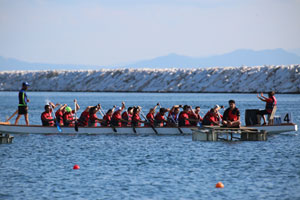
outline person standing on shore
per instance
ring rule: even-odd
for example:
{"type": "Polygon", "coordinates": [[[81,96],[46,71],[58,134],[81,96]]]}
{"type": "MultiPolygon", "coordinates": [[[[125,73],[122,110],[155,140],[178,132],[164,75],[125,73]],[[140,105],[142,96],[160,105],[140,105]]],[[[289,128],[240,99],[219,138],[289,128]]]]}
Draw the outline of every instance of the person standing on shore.
{"type": "Polygon", "coordinates": [[[30,86],[28,82],[23,82],[22,84],[22,88],[19,92],[19,98],[18,111],[18,115],[15,121],[15,125],[17,125],[21,116],[24,115],[26,124],[27,126],[29,125],[28,112],[28,108],[27,103],[28,103],[31,101],[27,98],[26,91],[28,88],[28,86],[30,86]]]}

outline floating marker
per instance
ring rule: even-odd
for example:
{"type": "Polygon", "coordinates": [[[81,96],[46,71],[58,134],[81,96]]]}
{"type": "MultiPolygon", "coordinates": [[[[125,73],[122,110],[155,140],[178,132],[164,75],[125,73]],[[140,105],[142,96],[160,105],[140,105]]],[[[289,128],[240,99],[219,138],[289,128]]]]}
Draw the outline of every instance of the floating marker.
{"type": "Polygon", "coordinates": [[[73,169],[76,170],[80,169],[80,166],[76,164],[76,165],[73,166],[73,169]]]}
{"type": "Polygon", "coordinates": [[[222,182],[219,182],[216,184],[216,188],[224,188],[224,186],[222,182]]]}

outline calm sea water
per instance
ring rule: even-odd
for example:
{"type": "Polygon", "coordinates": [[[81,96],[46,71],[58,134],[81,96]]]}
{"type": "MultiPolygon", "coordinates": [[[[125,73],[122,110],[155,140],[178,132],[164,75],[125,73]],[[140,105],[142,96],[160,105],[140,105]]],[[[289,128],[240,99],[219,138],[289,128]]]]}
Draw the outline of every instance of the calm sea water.
{"type": "MultiPolygon", "coordinates": [[[[0,144],[0,199],[300,199],[300,140],[297,132],[276,135],[268,138],[266,142],[193,142],[190,136],[85,136],[43,135],[16,135],[12,144],[0,144]],[[216,189],[215,185],[219,180],[226,186],[222,189],[216,189]],[[78,170],[72,170],[74,163],[82,167],[78,170]]],[[[99,103],[106,109],[125,101],[127,106],[140,105],[145,112],[159,101],[165,108],[175,104],[189,104],[194,106],[199,105],[204,113],[215,104],[226,105],[229,99],[235,99],[240,110],[244,122],[244,109],[263,108],[264,104],[257,99],[255,94],[182,94],[138,93],[78,93],[28,92],[31,124],[40,124],[40,115],[46,102],[50,100],[54,102],[67,103],[74,107],[72,100],[77,98],[82,110],[87,106],[99,103]]],[[[277,115],[290,112],[295,123],[300,124],[300,95],[277,95],[278,103],[277,115]]],[[[17,103],[17,92],[0,92],[0,120],[3,121],[16,110],[17,103]]],[[[20,122],[25,124],[22,117],[20,122]]]]}

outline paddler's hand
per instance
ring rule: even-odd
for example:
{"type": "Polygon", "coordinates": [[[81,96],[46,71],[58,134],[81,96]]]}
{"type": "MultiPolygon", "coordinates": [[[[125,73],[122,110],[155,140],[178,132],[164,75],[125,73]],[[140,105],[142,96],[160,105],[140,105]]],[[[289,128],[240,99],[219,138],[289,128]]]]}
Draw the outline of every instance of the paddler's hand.
{"type": "Polygon", "coordinates": [[[77,99],[74,99],[74,102],[77,103],[77,99]]]}
{"type": "Polygon", "coordinates": [[[263,93],[261,93],[261,96],[263,96],[263,93]]]}

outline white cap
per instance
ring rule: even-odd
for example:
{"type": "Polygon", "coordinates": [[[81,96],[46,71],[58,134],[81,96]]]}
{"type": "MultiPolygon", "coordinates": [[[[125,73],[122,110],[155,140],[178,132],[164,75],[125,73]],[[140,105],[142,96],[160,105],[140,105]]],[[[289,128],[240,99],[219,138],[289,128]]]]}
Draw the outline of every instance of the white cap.
{"type": "Polygon", "coordinates": [[[217,108],[220,109],[220,107],[217,103],[214,107],[215,110],[217,108]]]}
{"type": "Polygon", "coordinates": [[[117,107],[116,106],[115,111],[117,111],[121,110],[121,107],[117,107]]]}

